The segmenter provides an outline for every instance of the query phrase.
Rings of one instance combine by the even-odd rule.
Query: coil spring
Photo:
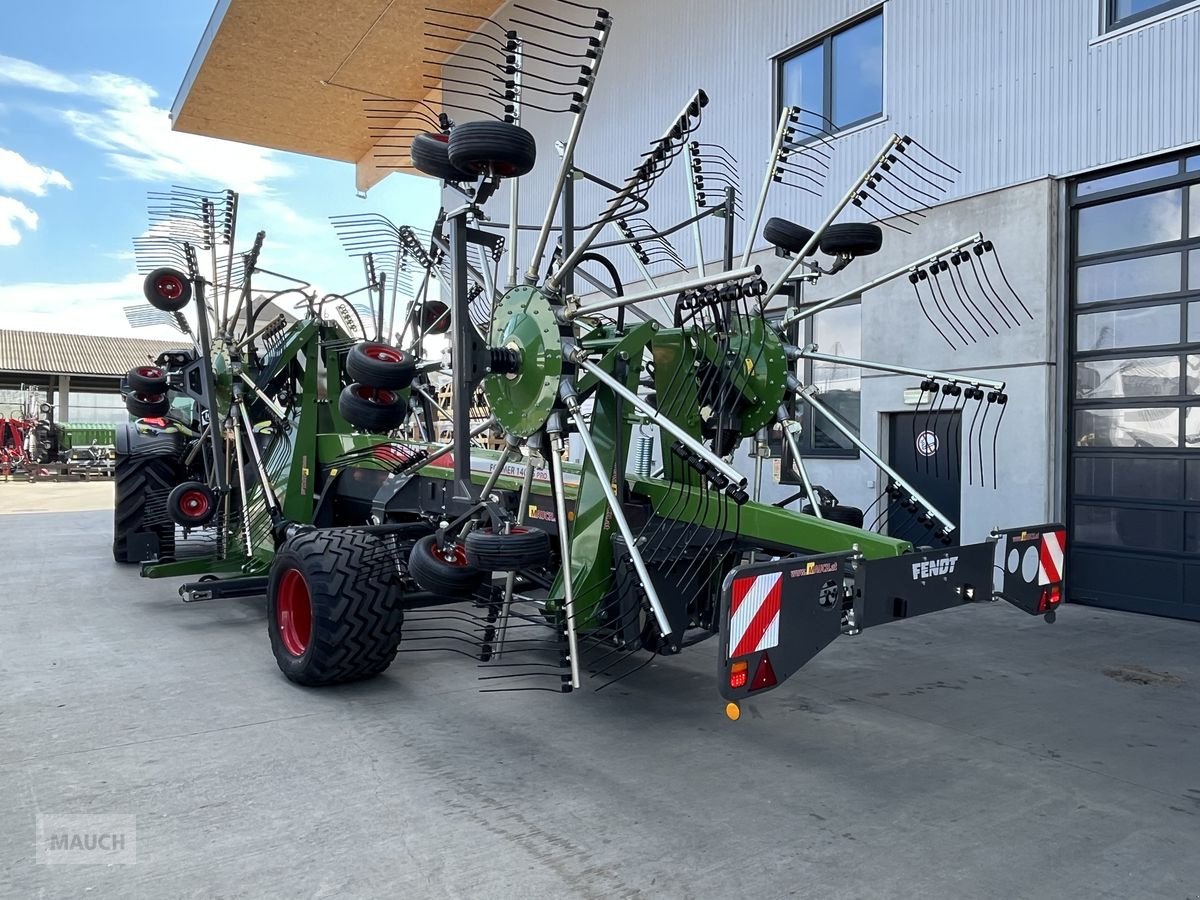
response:
[[[648,478],[652,475],[653,467],[653,460],[654,438],[652,433],[639,433],[636,448],[634,467],[635,474],[639,477]]]

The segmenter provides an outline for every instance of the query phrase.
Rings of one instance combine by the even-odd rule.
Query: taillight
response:
[[[734,662],[730,669],[730,689],[738,689],[743,687],[747,684],[748,678],[748,662],[744,661]]]
[[[1043,613],[1049,611],[1061,603],[1062,599],[1062,593],[1061,584],[1054,584],[1042,590],[1037,609],[1038,613]]]

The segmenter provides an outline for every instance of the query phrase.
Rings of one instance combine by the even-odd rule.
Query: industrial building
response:
[[[903,279],[815,317],[804,338],[837,355],[959,372],[1004,382],[1009,399],[994,447],[984,447],[981,472],[963,473],[968,425],[945,415],[922,446],[935,448],[936,479],[908,435],[930,430],[914,422],[915,379],[809,362],[806,378],[827,392],[866,444],[922,484],[959,517],[963,541],[977,540],[998,524],[1065,519],[1069,528],[1072,601],[1200,619],[1200,454],[1200,302],[1200,91],[1197,87],[1200,4],[1192,0],[1106,0],[1048,5],[1027,0],[948,4],[931,0],[840,0],[816,5],[767,0],[748,7],[707,0],[615,1],[607,9],[621,25],[608,45],[575,162],[582,168],[618,183],[697,87],[709,96],[701,136],[734,161],[746,207],[753,201],[782,105],[803,106],[830,122],[832,158],[821,196],[776,190],[765,212],[812,227],[891,133],[911,136],[962,172],[909,235],[889,229],[883,251],[801,297],[815,302],[979,230],[993,242],[1029,317],[955,342],[930,325]],[[176,128],[354,162],[361,190],[400,167],[395,152],[379,152],[362,110],[362,96],[417,97],[428,95],[419,3],[394,2],[386,16],[287,4],[233,2],[220,3],[173,110]],[[869,509],[883,486],[876,466],[811,415],[802,439],[810,474],[846,503]],[[684,171],[672,171],[653,189],[651,216],[660,227],[689,217]],[[278,101],[260,106],[262,79],[240,76],[278,40],[300,49],[296,65],[264,75]],[[540,219],[554,166],[541,165],[521,183],[521,221]],[[526,108],[521,123],[535,134],[544,160],[565,137],[559,117]],[[466,15],[504,14],[505,4],[477,0],[450,5]],[[754,258],[771,277],[784,265],[758,236]],[[710,264],[721,257],[721,233],[710,220],[703,250]],[[693,266],[697,252],[685,234],[676,249]],[[639,273],[619,259],[629,289]],[[768,496],[787,497],[796,487],[778,484]],[[581,189],[581,208],[604,200]]]

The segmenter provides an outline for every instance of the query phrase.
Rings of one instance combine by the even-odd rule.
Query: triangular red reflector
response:
[[[778,682],[768,657],[765,652],[757,668],[752,682],[750,688],[751,691],[776,686]]]

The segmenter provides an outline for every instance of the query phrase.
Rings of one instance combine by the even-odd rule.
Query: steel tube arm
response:
[[[780,118],[756,208],[749,224],[749,232],[741,263],[744,267],[748,264],[753,251],[753,246],[763,214],[766,202],[773,179],[780,150],[792,112],[792,107],[784,107],[781,113]]]
[[[758,265],[727,272],[723,272],[670,285],[653,287],[649,290],[617,298],[612,298],[578,306],[567,311],[566,316],[571,319],[610,309],[622,307],[719,284],[761,276],[761,269]]]
[[[826,354],[808,350],[801,350],[799,356],[809,359],[898,374],[964,384],[971,384],[1000,391],[1004,390],[1006,383],[972,377],[968,375],[943,372],[932,370],[924,370],[872,361]]]
[[[571,360],[645,415],[661,428],[669,433],[695,454],[701,457],[734,484],[743,487],[748,483],[748,478],[730,465],[691,435],[604,370],[587,359],[582,352],[576,351]]]
[[[845,425],[836,414],[827,408],[806,389],[799,391],[797,395],[817,412],[823,415],[833,427],[849,440],[880,469],[885,472],[898,484],[925,507],[930,514],[939,521],[947,532],[955,531],[957,526],[935,507],[895,470],[889,466],[864,442]]]

